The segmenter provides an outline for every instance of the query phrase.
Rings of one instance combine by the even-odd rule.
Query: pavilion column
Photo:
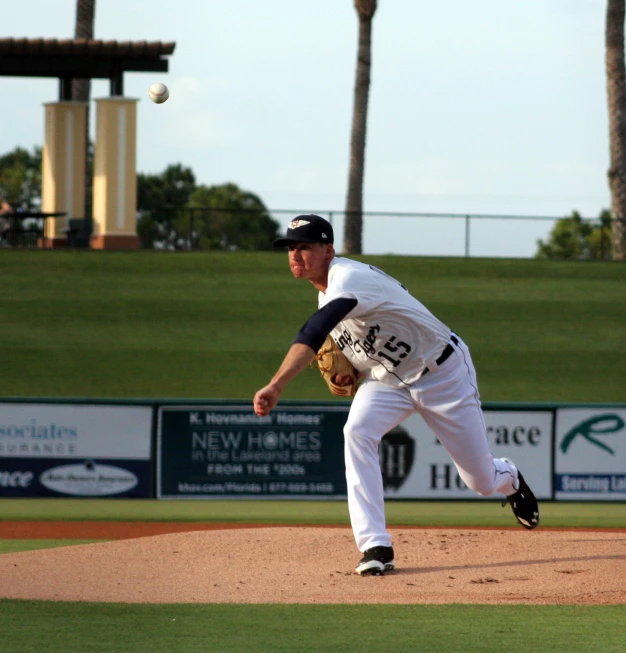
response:
[[[62,232],[69,218],[83,217],[85,201],[85,185],[86,163],[85,159],[86,137],[86,114],[87,104],[82,102],[62,101],[45,104],[45,129],[42,162],[42,212],[63,212],[67,214],[67,219],[46,219],[45,232],[47,245],[51,247],[64,247],[67,242],[66,234]]]
[[[92,247],[96,249],[134,249],[139,247],[139,240],[136,230],[137,185],[136,180],[136,110],[137,100],[118,96],[96,99],[96,132],[93,189],[93,209],[94,231],[92,238]]]

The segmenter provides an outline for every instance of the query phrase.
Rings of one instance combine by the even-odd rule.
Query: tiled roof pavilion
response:
[[[78,39],[53,39],[1,38],[0,43],[0,76],[57,77],[60,81],[60,100],[71,99],[71,83],[73,79],[102,78],[111,80],[111,95],[123,95],[123,72],[167,72],[169,63],[167,56],[173,54],[176,44],[172,42],[122,41],[113,41]]]

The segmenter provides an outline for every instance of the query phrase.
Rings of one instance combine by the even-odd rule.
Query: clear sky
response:
[[[608,207],[608,134],[604,56],[605,0],[379,0],[373,26],[372,74],[367,138],[364,211],[552,216],[561,217],[575,209],[592,218]],[[138,172],[157,173],[178,162],[193,169],[198,183],[209,185],[232,182],[258,195],[268,208],[308,212],[342,211],[345,204],[358,23],[352,0],[96,0],[95,38],[111,40],[175,41],[168,74],[126,73],[125,96],[138,98]],[[364,252],[421,255],[463,255],[464,221],[365,217]],[[0,152],[43,144],[43,103],[58,100],[57,79],[0,77]],[[73,38],[76,0],[22,0],[2,6],[2,37]],[[470,251],[472,256],[533,256],[537,238],[546,238],[552,222],[474,220],[471,224]],[[147,98],[147,87],[157,80],[169,85],[171,97],[164,105],[155,105]],[[109,96],[108,80],[92,83],[92,98]],[[339,250],[342,244],[342,220],[333,216]],[[292,214],[274,214],[284,226]]]

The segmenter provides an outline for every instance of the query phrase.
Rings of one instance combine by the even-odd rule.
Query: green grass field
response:
[[[0,499],[0,525],[3,520],[60,520],[81,521],[88,520],[171,521],[221,523],[349,525],[346,501],[199,500],[97,499],[50,498],[46,499],[6,499]],[[502,507],[499,500],[487,501],[386,501],[386,512],[389,525],[408,526],[484,527],[510,527],[514,525],[509,506]],[[626,511],[624,504],[615,502],[596,503],[584,502],[542,502],[542,528],[626,528]]]
[[[3,280],[3,309],[0,315],[0,337],[3,344],[3,374],[0,380],[0,396],[42,396],[248,398],[271,377],[302,323],[316,309],[316,292],[309,283],[292,279],[283,253],[55,252],[51,251],[0,251],[0,270]],[[473,353],[483,401],[626,402],[624,371],[626,367],[626,266],[620,264],[523,260],[449,259],[372,256],[360,258],[376,264],[406,284],[429,308],[467,341]],[[328,399],[328,392],[313,370],[302,374],[288,388],[283,398]]]
[[[132,252],[50,252],[2,250],[0,256],[3,290],[0,332],[3,344],[3,373],[0,377],[0,397],[156,397],[249,399],[275,370],[297,331],[316,306],[316,293],[309,283],[292,280],[284,255],[273,253],[228,254]],[[144,605],[81,604],[28,601],[0,601],[0,639],[4,652],[165,651],[263,652],[268,651],[407,652],[534,651],[623,651],[626,606],[418,606]],[[363,257],[397,278],[466,340],[473,350],[483,401],[624,402],[626,358],[626,266],[617,264],[508,260],[390,257]],[[348,524],[345,502],[52,500],[0,500],[0,521],[14,519],[101,519],[321,523]],[[389,525],[511,525],[510,511],[493,502],[388,502]],[[542,526],[626,528],[624,504],[545,503],[542,508]],[[284,398],[328,400],[327,390],[313,371],[301,375],[286,391]],[[0,553],[69,543],[62,541],[0,540]]]
[[[2,652],[75,653],[105,652],[110,653],[197,653],[202,650],[217,653],[417,653],[487,653],[504,650],[514,653],[565,652],[584,652],[621,653],[624,649],[624,608],[620,606],[601,607],[561,606],[429,606],[211,605],[188,605],[125,606],[106,604],[21,602],[0,601],[0,632],[3,636]]]

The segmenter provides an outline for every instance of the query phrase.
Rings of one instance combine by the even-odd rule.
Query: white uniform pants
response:
[[[517,484],[517,472],[514,466],[494,457],[490,450],[480,403],[475,370],[467,347],[460,338],[452,355],[438,368],[432,368],[411,387],[394,388],[373,380],[365,380],[361,385],[352,403],[344,430],[347,489],[351,523],[357,547],[363,551],[375,546],[391,546],[391,537],[386,530],[382,475],[379,459],[378,447],[382,437],[414,412],[419,413],[447,451],[455,464],[461,478],[468,487],[484,497],[499,491],[507,496],[513,493]]]

